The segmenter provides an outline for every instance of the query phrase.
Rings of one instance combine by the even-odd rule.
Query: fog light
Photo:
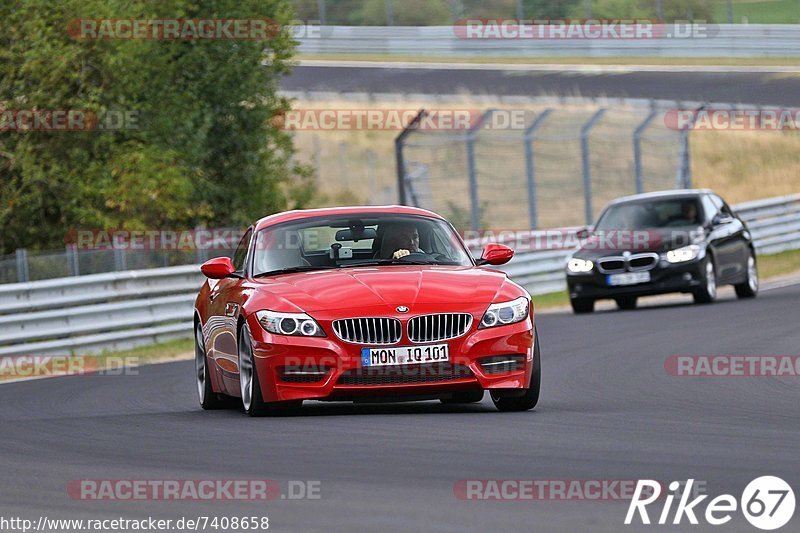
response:
[[[683,276],[682,275],[684,281],[690,281],[694,278],[693,277],[691,273],[684,273]]]

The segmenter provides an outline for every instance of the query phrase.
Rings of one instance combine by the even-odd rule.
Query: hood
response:
[[[677,228],[628,231],[608,231],[598,235],[593,234],[583,242],[579,250],[575,255],[582,258],[588,258],[612,255],[620,255],[627,250],[632,253],[651,252],[661,253],[692,244],[696,244],[703,240],[705,233],[701,227],[689,227]]]
[[[392,313],[399,304],[414,309],[414,305],[447,304],[487,304],[492,302],[503,287],[508,282],[505,273],[484,268],[468,267],[414,265],[404,266],[391,266],[347,268],[335,270],[324,270],[280,275],[252,280],[254,291],[248,303],[266,308],[280,307],[280,311],[296,310],[309,312],[372,307],[385,307]]]

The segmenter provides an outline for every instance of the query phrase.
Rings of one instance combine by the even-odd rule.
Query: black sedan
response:
[[[696,303],[711,303],[716,299],[718,285],[733,284],[738,298],[752,298],[758,294],[758,279],[755,249],[747,227],[721,198],[710,190],[672,190],[629,196],[615,200],[604,209],[594,226],[580,231],[581,247],[567,260],[566,273],[571,305],[575,313],[591,313],[597,299],[614,299],[620,309],[634,309],[638,297],[675,292],[692,293]]]

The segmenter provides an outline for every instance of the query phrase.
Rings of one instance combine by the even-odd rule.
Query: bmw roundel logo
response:
[[[401,313],[405,313],[409,311],[409,308],[405,306],[398,306],[396,309],[397,312]]]

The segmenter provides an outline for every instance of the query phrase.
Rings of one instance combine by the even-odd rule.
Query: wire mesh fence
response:
[[[548,228],[590,224],[609,201],[623,195],[691,185],[688,144],[685,132],[669,129],[662,121],[652,120],[657,114],[654,104],[649,108],[614,108],[568,107],[526,111],[522,123],[514,128],[500,127],[491,119],[502,110],[489,110],[466,131],[424,131],[412,128],[399,142],[398,153],[402,161],[401,197],[408,203],[439,212],[461,229],[499,229]]]

